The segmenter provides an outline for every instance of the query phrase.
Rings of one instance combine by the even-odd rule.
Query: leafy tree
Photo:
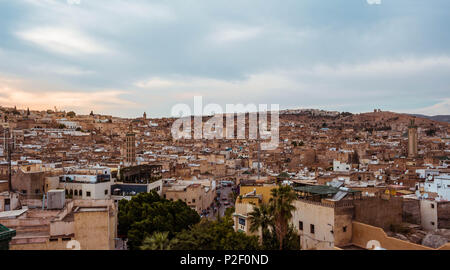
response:
[[[187,206],[186,203],[179,200],[174,202],[161,198],[154,190],[150,193],[142,193],[134,197],[130,201],[124,200],[119,201],[119,213],[118,218],[119,222],[118,229],[118,233],[123,237],[127,236],[130,249],[138,249],[142,244],[143,239],[149,237],[155,232],[168,232],[170,239],[174,237],[176,233],[188,228],[194,224],[198,223],[200,218],[196,211]]]
[[[290,177],[290,176],[287,172],[283,172],[279,174],[278,177],[280,179],[289,179]]]
[[[289,225],[287,233],[285,236],[283,241],[283,245],[282,249],[285,250],[299,250],[300,248],[300,240],[299,236],[295,231],[295,229],[293,225]],[[277,235],[274,231],[267,231],[263,241],[263,248],[266,250],[275,250],[279,249],[279,241]]]
[[[64,129],[67,127],[63,124],[59,124],[58,127],[58,129]]]
[[[170,250],[171,246],[170,241],[168,237],[169,236],[169,232],[156,232],[150,237],[145,238],[141,247],[139,248],[142,250]]]
[[[272,197],[269,202],[270,204],[271,210],[273,213],[275,225],[275,231],[277,236],[279,240],[279,249],[281,250],[283,247],[283,242],[285,237],[288,232],[289,226],[289,221],[292,217],[292,213],[295,209],[293,202],[296,198],[296,194],[290,186],[284,186],[280,185],[277,189],[272,189],[271,193]]]
[[[231,202],[235,202],[238,196],[237,192],[233,191],[229,193],[228,194],[228,198]]]
[[[264,245],[264,241],[270,233],[270,230],[274,228],[274,219],[273,212],[270,206],[266,204],[262,204],[258,207],[254,207],[253,211],[249,213],[250,232],[254,232],[259,231],[260,227],[262,231],[262,241]]]
[[[230,217],[226,217],[217,221],[212,221],[204,219],[199,223],[195,225],[189,230],[184,230],[176,235],[176,236],[171,242],[173,249],[178,250],[257,250],[261,249],[257,236],[249,236],[242,232],[236,232],[233,227],[233,221]]]
[[[226,209],[224,213],[225,216],[227,217],[231,217],[232,215],[235,211],[235,207],[230,207]]]
[[[425,132],[427,136],[431,137],[435,135],[436,133],[436,129],[430,128],[431,129],[427,129]]]
[[[76,116],[76,113],[72,111],[71,111],[66,114],[68,118],[69,117],[72,118]]]

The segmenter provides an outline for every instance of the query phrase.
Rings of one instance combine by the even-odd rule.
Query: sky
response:
[[[377,109],[406,113],[419,113],[429,115],[450,114],[450,1],[446,0],[214,0],[174,0],[160,1],[138,0],[0,0],[0,105],[41,110],[55,108],[85,114],[91,112],[127,117],[137,117],[146,112],[148,117],[170,116],[173,105],[184,103],[193,107],[194,96],[203,96],[203,103],[233,104],[279,104],[280,109],[307,108],[354,112],[368,112]]]

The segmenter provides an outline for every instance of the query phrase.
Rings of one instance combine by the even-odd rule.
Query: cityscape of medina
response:
[[[148,1],[140,0],[0,0],[0,249],[12,254],[26,250],[116,250],[115,256],[125,252],[163,250],[175,256],[173,262],[179,265],[265,264],[273,262],[272,252],[298,251],[294,257],[306,252],[361,250],[418,250],[438,252],[450,249],[450,30],[450,1],[388,0],[264,0],[195,0]],[[186,253],[181,257],[175,251],[218,251],[233,255],[203,257]]]

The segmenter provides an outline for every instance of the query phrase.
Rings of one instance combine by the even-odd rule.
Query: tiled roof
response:
[[[16,235],[16,231],[8,228],[0,224],[0,241],[7,239],[9,239],[15,236]]]

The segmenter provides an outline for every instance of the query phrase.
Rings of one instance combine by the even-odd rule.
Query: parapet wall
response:
[[[376,227],[358,222],[352,222],[352,244],[353,244],[362,248],[367,248],[371,249],[373,246],[367,246],[368,242],[374,240],[378,241],[382,248],[389,250],[450,250],[450,242],[444,245],[437,249],[435,249],[421,245],[391,237],[388,236],[382,228]]]
[[[394,224],[401,224],[403,221],[403,199],[400,197],[391,197],[387,198],[383,197],[374,197],[372,198],[365,198],[361,200],[354,200],[355,209],[355,213],[354,220],[366,224],[368,224],[385,229],[385,230],[390,229],[390,226]]]

